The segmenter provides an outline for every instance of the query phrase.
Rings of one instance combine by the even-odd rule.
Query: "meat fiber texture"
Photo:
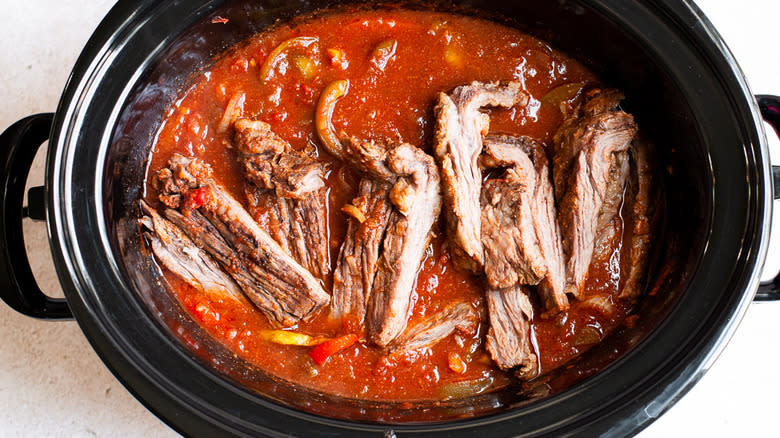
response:
[[[583,104],[566,119],[554,137],[553,174],[556,196],[559,207],[559,222],[563,239],[563,247],[567,260],[566,271],[567,283],[566,290],[578,298],[582,297],[586,276],[593,257],[595,244],[601,228],[616,215],[627,177],[628,152],[637,130],[632,116],[616,108],[624,96],[616,90],[597,90],[589,91]]]
[[[500,167],[506,169],[502,176],[487,181],[484,185],[481,196],[481,230],[484,253],[484,270],[488,284],[491,288],[502,289],[518,285],[535,285],[544,307],[551,313],[557,313],[568,308],[568,300],[565,293],[565,266],[551,180],[544,148],[541,144],[528,137],[489,136],[484,139],[485,145],[481,163],[484,167],[493,168]]]
[[[520,90],[520,82],[511,82],[506,85],[475,82],[455,88],[450,94],[439,93],[434,111],[436,120],[433,149],[441,170],[444,209],[451,254],[458,267],[480,274],[484,260],[481,237],[480,196],[482,185],[482,171],[478,162],[483,146],[483,136],[488,133],[490,118],[480,110],[487,107],[508,107],[527,104],[528,96]]]
[[[181,229],[197,246],[207,252],[233,279],[243,292],[271,321],[284,326],[292,326],[301,320],[310,318],[316,310],[329,303],[330,297],[322,288],[318,280],[298,263],[272,239],[270,235],[261,229],[239,202],[214,180],[210,166],[198,159],[189,159],[177,154],[172,157],[167,168],[162,170],[158,176],[162,186],[161,201],[169,207],[164,213],[166,219]],[[194,193],[203,194],[204,190],[206,194],[194,204],[191,198]]]
[[[330,270],[327,216],[327,193],[324,183],[325,167],[312,156],[302,151],[295,151],[290,144],[275,134],[265,122],[239,118],[234,124],[234,144],[239,153],[239,160],[243,165],[245,176],[252,186],[246,190],[251,212],[255,215],[264,208],[269,214],[269,231],[273,238],[299,263],[310,272],[321,279],[326,277]]]
[[[433,158],[416,147],[406,143],[398,144],[361,140],[342,135],[343,156],[363,174],[359,194],[347,210],[352,212],[346,239],[341,248],[334,274],[334,299],[331,313],[335,318],[350,319],[358,324],[363,317],[368,339],[378,346],[385,347],[404,330],[410,311],[412,289],[429,240],[432,226],[440,212],[441,204],[439,173]]]
[[[488,289],[487,298],[490,326],[487,336],[486,348],[494,361],[500,368],[505,369],[517,368],[516,375],[525,381],[538,375],[538,358],[532,348],[530,337],[530,323],[533,318],[533,308],[528,296],[528,289],[523,286],[514,286],[503,290],[495,289]]]

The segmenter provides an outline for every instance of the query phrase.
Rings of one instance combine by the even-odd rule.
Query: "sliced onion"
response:
[[[487,375],[476,379],[443,384],[440,388],[439,395],[443,400],[458,399],[466,398],[483,393],[490,389],[494,382],[494,377]]]
[[[318,38],[314,37],[296,37],[287,40],[279,44],[269,55],[261,67],[259,75],[261,81],[266,81],[271,73],[282,59],[284,59],[284,52],[291,48],[298,48],[302,49],[318,43]]]
[[[582,306],[591,308],[596,310],[603,314],[603,315],[610,316],[614,314],[616,310],[610,296],[594,296],[583,302],[582,301]]]
[[[586,326],[579,328],[575,333],[573,340],[573,344],[577,347],[594,345],[600,342],[602,338],[602,335],[599,329],[590,325],[586,325]]]
[[[332,116],[335,106],[339,99],[347,94],[349,86],[349,80],[338,80],[329,84],[323,91],[318,102],[315,114],[315,125],[319,138],[329,153],[338,158],[343,159],[343,149],[332,123]]]
[[[236,119],[238,119],[243,113],[243,106],[245,99],[245,93],[240,92],[234,94],[227,103],[224,113],[216,128],[217,133],[221,134],[227,131]]]
[[[544,95],[540,100],[543,103],[547,103],[555,105],[559,105],[560,103],[569,101],[575,97],[581,92],[585,85],[584,83],[567,83],[554,88]]]

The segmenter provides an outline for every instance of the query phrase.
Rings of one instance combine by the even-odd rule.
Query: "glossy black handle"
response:
[[[759,95],[756,96],[762,116],[773,128],[776,134],[780,137],[780,97],[769,95]],[[780,273],[778,273],[772,281],[760,284],[754,300],[759,301],[769,301],[780,300]],[[773,197],[775,200],[780,199],[780,166],[772,166],[772,179]]]
[[[24,244],[22,229],[22,220],[24,216],[40,216],[29,213],[33,211],[41,211],[41,205],[31,205],[29,209],[23,207],[25,184],[35,156],[41,145],[48,139],[53,119],[53,113],[44,113],[30,116],[18,121],[0,134],[0,219],[0,298],[17,311],[29,316],[45,319],[71,319],[72,314],[65,300],[50,298],[41,291],[32,273]],[[42,201],[41,196],[34,196],[33,191],[40,195],[41,190],[32,190],[29,202]]]

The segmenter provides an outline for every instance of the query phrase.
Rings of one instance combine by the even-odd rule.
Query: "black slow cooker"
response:
[[[523,29],[583,62],[609,84],[626,91],[626,106],[654,143],[662,164],[660,175],[665,195],[664,230],[656,241],[648,293],[638,305],[639,324],[614,333],[571,365],[529,386],[447,403],[370,403],[318,393],[269,376],[238,359],[203,333],[164,289],[160,274],[143,247],[137,225],[138,205],[149,152],[163,114],[191,79],[225,49],[277,21],[337,5],[332,1],[283,0],[232,1],[182,0],[175,2],[141,1],[116,4],[85,46],[54,114],[37,114],[19,121],[0,135],[2,190],[0,210],[0,294],[7,304],[26,315],[48,319],[75,318],[103,361],[137,398],[173,428],[187,435],[424,436],[492,436],[632,435],[648,425],[690,389],[728,341],[752,299],[777,299],[780,282],[758,285],[767,246],[773,182],[761,117],[780,127],[780,97],[752,96],[737,64],[709,22],[691,2],[683,0],[617,0],[501,1],[471,0],[405,4],[413,8],[432,7],[483,16]],[[37,286],[28,264],[20,228],[23,216],[47,221],[53,257],[66,300],[47,298]],[[26,178],[38,146],[49,139],[46,185],[29,191],[27,207],[22,205]],[[335,404],[352,419],[333,414]]]

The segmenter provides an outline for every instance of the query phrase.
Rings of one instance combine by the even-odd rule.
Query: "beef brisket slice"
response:
[[[486,181],[483,187],[481,197],[481,233],[484,252],[484,270],[490,287],[505,288],[519,283],[533,285],[540,282],[547,272],[546,264],[542,256],[532,217],[531,206],[536,189],[536,172],[530,158],[518,148],[518,152],[502,177]]]
[[[525,105],[529,97],[519,90],[520,84],[515,82],[505,85],[473,83],[455,88],[451,94],[439,93],[434,111],[436,122],[434,133],[434,152],[440,167],[443,188],[444,208],[447,225],[447,230],[453,260],[462,268],[477,273],[481,270],[483,259],[480,228],[479,202],[483,175],[477,161],[482,149],[482,138],[489,130],[489,116],[480,110],[486,107],[510,107],[516,104]]]
[[[316,310],[329,302],[330,298],[313,276],[292,258],[264,231],[257,224],[236,200],[212,178],[211,167],[199,160],[186,158],[177,154],[172,157],[169,163],[169,172],[161,172],[164,179],[172,177],[175,181],[171,184],[163,180],[163,186],[178,187],[180,196],[188,197],[188,191],[206,189],[209,193],[200,206],[196,205],[190,210],[183,207],[183,214],[172,210],[166,211],[166,216],[184,230],[193,241],[212,255],[231,275],[255,304],[281,324],[287,326],[297,323],[301,319],[308,319]]]
[[[629,156],[627,152],[614,154],[614,162],[610,169],[610,173],[606,196],[599,214],[596,229],[596,237],[591,264],[596,263],[616,268],[620,266],[621,250],[624,232],[624,219],[620,213],[624,203],[629,197],[626,192],[626,182],[630,171]],[[613,279],[617,280],[617,272],[614,272]]]
[[[381,195],[380,190],[387,190],[386,199],[391,205],[390,211],[377,199],[367,204],[374,204],[373,209],[379,208],[380,218],[388,218],[381,237],[382,221],[367,220],[359,226],[354,224],[348,237],[343,246],[336,270],[348,274],[354,279],[356,269],[345,266],[354,261],[348,256],[362,252],[372,263],[376,245],[375,238],[381,238],[381,253],[376,263],[376,273],[370,286],[365,282],[372,272],[366,272],[361,280],[366,311],[365,317],[368,339],[382,348],[387,345],[401,333],[405,327],[410,308],[412,289],[430,237],[430,231],[441,210],[440,180],[438,170],[433,159],[419,148],[405,143],[398,145],[382,142],[360,140],[342,135],[345,159],[365,175],[360,189]],[[344,292],[354,297],[358,289]],[[344,306],[340,306],[335,309],[337,315]],[[366,287],[370,288],[370,293],[365,293]],[[361,228],[370,231],[361,233]],[[365,179],[371,180],[370,187]],[[367,211],[360,207],[363,214]]]
[[[484,153],[480,163],[487,167],[506,167],[503,177],[489,180],[484,185],[481,198],[482,214],[481,232],[484,251],[484,270],[490,287],[500,289],[517,285],[538,285],[537,289],[547,312],[556,313],[568,307],[568,300],[565,294],[565,268],[559,227],[557,222],[553,191],[544,146],[527,137],[489,136],[485,138]]]
[[[302,199],[310,193],[318,190],[324,186],[323,176],[324,170],[321,164],[314,158],[294,150],[286,141],[276,135],[265,122],[246,119],[238,119],[234,125],[234,145],[242,155],[241,161],[245,168],[245,173],[248,179],[258,187],[275,190],[280,197]]]
[[[244,293],[271,322],[285,326],[295,325],[301,318],[294,313],[286,310],[282,303],[269,292],[269,283],[276,281],[265,273],[262,268],[244,259],[222,236],[217,228],[199,211],[195,210],[186,215],[177,210],[167,208],[164,213],[166,218],[187,233],[196,244],[214,258],[235,281]]]
[[[487,294],[487,299],[490,324],[486,340],[486,347],[494,362],[502,369],[507,370],[512,368],[519,367],[515,375],[522,379],[529,379],[535,377],[538,371],[538,358],[533,350],[531,342],[530,323],[533,317],[533,308],[527,294],[528,290],[523,286],[515,286],[505,289],[488,289]]]
[[[618,155],[626,153],[637,130],[632,116],[616,108],[623,95],[613,90],[591,90],[582,106],[568,117],[555,135],[555,148],[553,158],[553,172],[556,197],[559,203],[559,216],[564,254],[567,258],[566,272],[568,292],[581,297],[588,269],[592,260],[600,223],[606,224],[612,217],[601,216],[602,206],[613,207],[609,196],[622,192],[625,178],[615,178],[623,172],[614,166],[622,166]]]
[[[216,301],[233,300],[248,304],[239,287],[231,277],[222,270],[219,264],[204,251],[199,248],[180,228],[162,217],[145,203],[141,200],[141,207],[143,215],[139,222],[145,231],[144,235],[150,243],[151,248],[158,261],[167,269],[193,287]]]
[[[398,176],[389,193],[389,198],[396,210],[392,215],[386,228],[382,251],[367,311],[367,326],[369,340],[380,346],[385,346],[399,335],[405,327],[410,308],[412,290],[430,238],[431,229],[440,212],[441,202],[439,173],[434,160],[420,149],[408,144],[402,144],[388,152],[387,161],[389,169]]]
[[[470,335],[475,334],[479,323],[479,315],[473,307],[466,303],[461,302],[449,306],[442,310],[427,317],[413,326],[409,327],[388,346],[388,353],[395,354],[431,347],[456,331]]]
[[[339,254],[333,278],[333,296],[331,306],[331,317],[351,322],[354,328],[360,327],[364,320],[366,311],[366,305],[371,293],[378,264],[380,249],[387,225],[393,212],[389,197],[390,185],[383,181],[377,181],[371,178],[365,178],[360,181],[358,196],[350,204],[360,211],[364,218],[362,222],[353,216],[348,219],[347,232]]]
[[[653,229],[651,225],[652,209],[652,192],[653,176],[650,151],[650,147],[646,141],[639,139],[632,144],[631,153],[633,161],[631,180],[635,195],[632,207],[633,220],[634,226],[632,232],[630,254],[631,260],[629,273],[620,295],[622,298],[636,299],[642,291],[642,282],[647,270],[650,245]]]
[[[393,216],[397,214],[390,201],[389,194],[398,177],[387,167],[387,153],[395,146],[385,142],[372,140],[366,141],[341,133],[342,157],[354,168],[363,174],[359,184],[359,194],[349,205],[342,207],[342,211],[349,212],[349,216],[346,235],[341,247],[334,272],[333,299],[331,306],[331,317],[349,325],[351,330],[358,330],[362,328],[373,287],[386,229],[392,217],[393,224],[398,220]]]
[[[320,278],[325,278],[330,269],[329,262],[327,211],[327,195],[323,179],[325,168],[316,159],[294,149],[285,141],[272,132],[268,123],[239,118],[234,125],[234,142],[247,179],[255,187],[254,191],[249,190],[247,194],[250,205],[256,208],[262,199],[270,218],[270,231],[275,240],[307,270]]]

